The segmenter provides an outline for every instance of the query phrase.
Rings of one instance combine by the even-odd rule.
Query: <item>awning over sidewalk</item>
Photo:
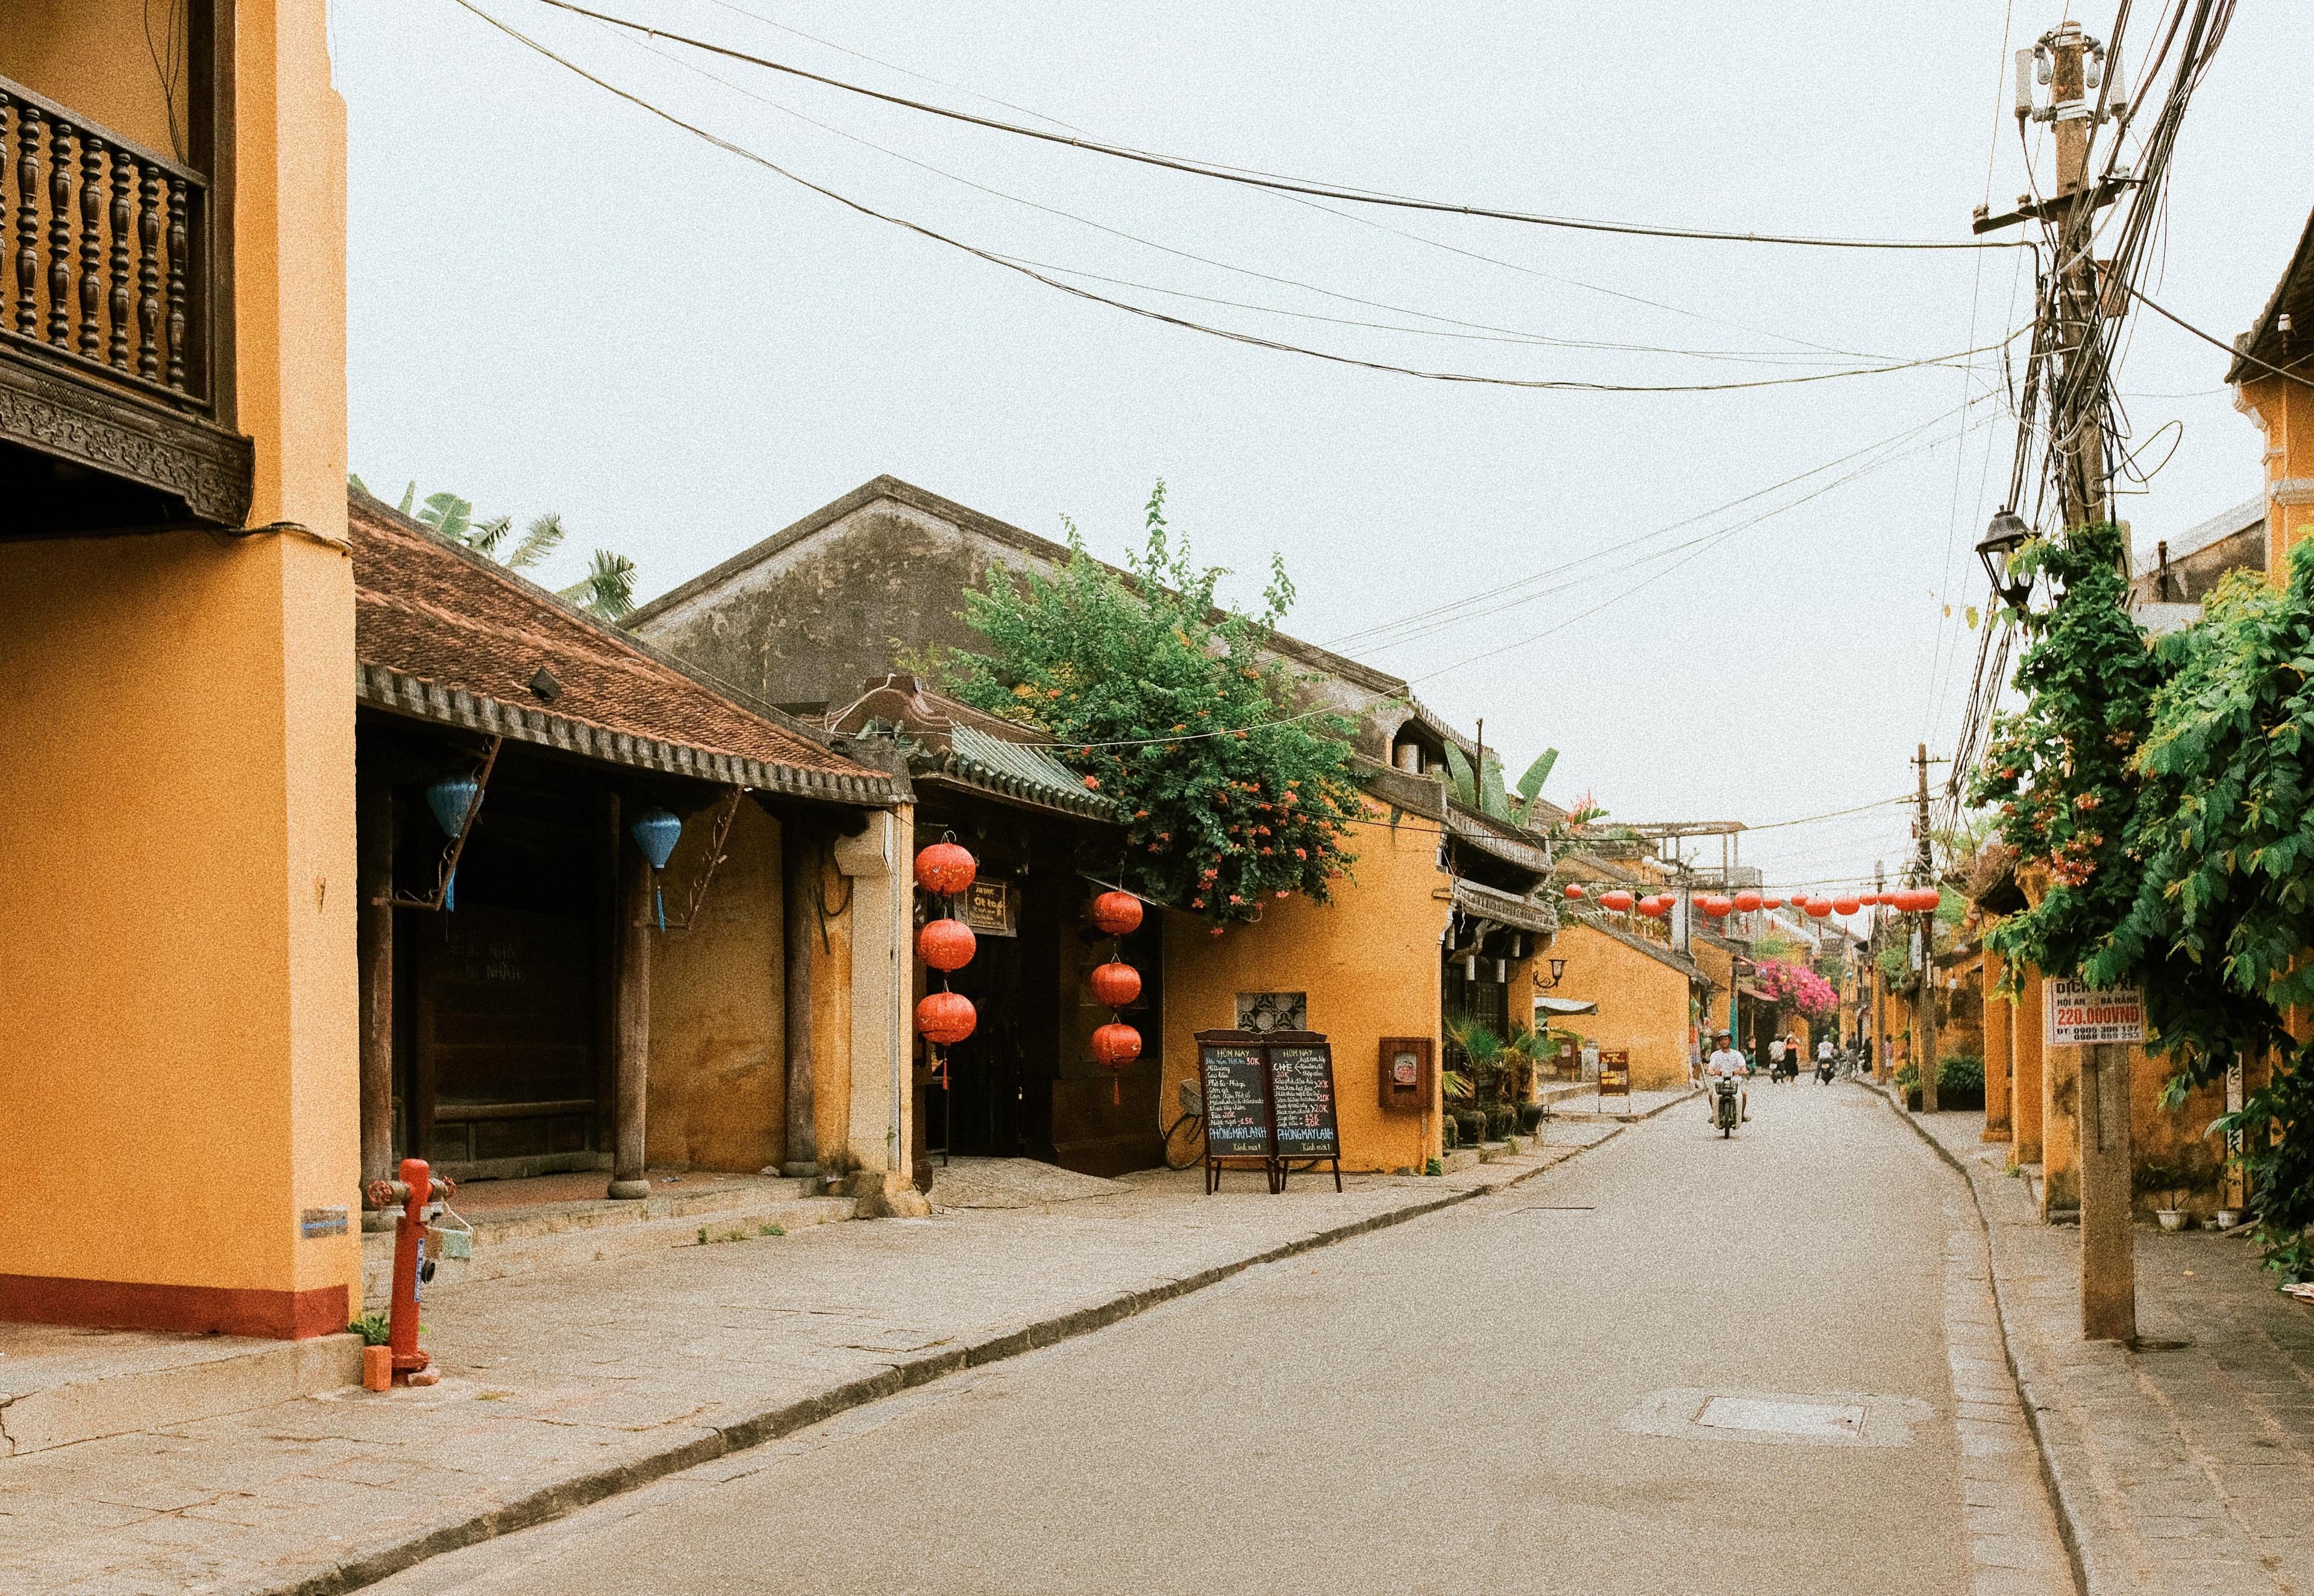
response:
[[[1466,914],[1503,926],[1546,936],[1555,934],[1560,927],[1556,907],[1545,899],[1524,897],[1458,877],[1453,880],[1451,897],[1453,906]]]
[[[1556,1016],[1566,1017],[1595,1014],[1598,1009],[1597,1001],[1538,996],[1535,1000],[1535,1006],[1538,1010]]]

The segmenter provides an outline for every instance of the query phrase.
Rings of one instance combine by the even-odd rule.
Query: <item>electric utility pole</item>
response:
[[[2097,96],[2098,78],[2108,70],[2104,45],[2068,20],[2017,57],[2016,115],[2053,124],[2057,180],[2053,194],[2005,218],[1977,217],[1978,234],[2034,216],[2055,225],[2059,251],[2040,325],[2053,331],[2046,355],[2056,369],[2039,375],[2050,396],[2050,429],[2064,528],[2069,531],[2112,519],[2106,431],[2107,375],[2100,322],[2124,307],[2099,305],[2099,270],[2093,255],[2096,212],[2123,191],[2124,179],[2091,180],[2089,162],[2098,121],[2119,114],[2125,99],[2116,75]],[[2080,1050],[2077,1125],[2080,1186],[2082,1329],[2085,1339],[2132,1341],[2136,1337],[2130,1139],[2131,1061],[2126,1045],[2084,1045]],[[2036,78],[2049,86],[2048,106],[2034,105]]]
[[[1932,911],[1921,920],[1913,934],[1917,939],[1913,1056],[1921,1084],[1922,1113],[1939,1113],[1937,1081],[1938,1059],[1934,949],[1936,913]],[[1929,760],[1924,742],[1916,746],[1918,785],[1914,829],[1917,841],[1914,869],[1923,886],[1932,889],[1937,886],[1930,820]]]

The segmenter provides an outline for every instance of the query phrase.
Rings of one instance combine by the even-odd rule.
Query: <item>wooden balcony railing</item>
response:
[[[130,141],[9,80],[0,78],[0,351],[35,349],[39,357],[204,415],[213,413],[205,322],[208,313],[208,186],[199,172]]]

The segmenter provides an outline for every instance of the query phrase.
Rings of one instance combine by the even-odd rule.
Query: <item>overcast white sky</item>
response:
[[[337,79],[350,109],[352,463],[377,489],[455,488],[485,513],[558,510],[574,532],[561,580],[598,543],[629,552],[656,594],[884,471],[1042,533],[1070,514],[1107,557],[1135,544],[1150,482],[1167,479],[1174,525],[1254,603],[1270,550],[1283,550],[1302,595],[1289,629],[1414,679],[1424,700],[1523,764],[1547,745],[1563,751],[1549,795],[1593,793],[1620,818],[1783,820],[1905,793],[1914,743],[1949,745],[1974,644],[1957,617],[1984,586],[1969,551],[2004,488],[2010,431],[1956,367],[1710,394],[1580,393],[1430,383],[1239,346],[1100,308],[852,212],[610,98],[445,0],[337,0]],[[2009,54],[2065,14],[2056,4],[1352,5],[826,3],[823,0],[594,0],[603,8],[907,95],[1019,120],[1000,101],[1112,141],[1338,182],[1537,211],[1718,228],[1915,238],[1965,237],[1971,207],[2026,187],[2007,86]],[[1702,383],[1815,369],[1822,348],[1919,359],[1993,341],[2027,314],[2016,252],[1907,255],[1619,238],[1392,211],[1342,219],[1304,203],[972,129],[623,36],[528,0],[475,1],[612,80],[850,197],[997,251],[1146,286],[1104,292],[1263,336],[1429,369],[1625,383]],[[2301,7],[2244,5],[2179,143],[2156,297],[2228,339],[2262,306],[2314,202]],[[2123,372],[2135,439],[2182,422],[2177,449],[2126,513],[2144,547],[2257,491],[2257,436],[2221,387],[2223,355],[2142,315]],[[1387,647],[1355,634],[1621,544],[1906,433],[1894,462],[1713,542],[1631,563],[1737,521],[1723,513],[1538,585],[1550,592]],[[1743,853],[1787,885],[1862,873],[1905,856],[1905,815],[1895,809],[1755,835]],[[1537,339],[1738,353],[1737,360],[1565,346]],[[1166,295],[1153,287],[1281,308],[1299,318]],[[1744,507],[1781,507],[1837,472]],[[2110,3],[2080,11],[2092,32],[2110,29]]]

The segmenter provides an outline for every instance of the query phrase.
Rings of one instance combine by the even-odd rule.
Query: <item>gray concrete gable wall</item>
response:
[[[879,496],[819,525],[772,540],[755,559],[731,561],[644,609],[637,631],[649,642],[715,678],[793,710],[849,703],[863,684],[931,647],[978,649],[985,641],[961,619],[963,591],[984,586],[993,568],[1057,569],[1058,561],[892,497]],[[1334,708],[1358,721],[1357,751],[1387,762],[1391,735],[1408,713],[1380,701],[1372,686],[1319,673],[1303,688],[1307,702]],[[1309,663],[1280,652],[1281,661],[1297,676],[1312,676]]]

